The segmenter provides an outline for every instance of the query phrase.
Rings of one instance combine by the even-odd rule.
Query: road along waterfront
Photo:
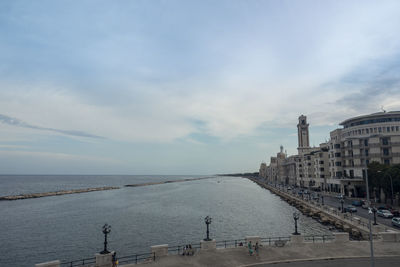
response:
[[[290,204],[295,206],[305,214],[314,218],[325,224],[330,224],[341,230],[349,233],[352,238],[368,240],[369,238],[369,227],[366,220],[362,218],[339,212],[338,209],[327,206],[308,198],[307,200],[298,197],[294,194],[286,192],[280,189],[254,178],[248,178],[251,180],[281,197]],[[380,232],[398,232],[397,229],[389,228],[385,226],[377,225],[372,227],[372,231],[375,239]]]

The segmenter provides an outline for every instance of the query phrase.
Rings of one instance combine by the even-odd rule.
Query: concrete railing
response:
[[[60,267],[60,261],[58,260],[54,261],[52,261],[43,263],[35,264],[35,267]]]

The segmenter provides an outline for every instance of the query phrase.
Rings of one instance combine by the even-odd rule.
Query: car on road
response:
[[[400,217],[396,217],[392,218],[392,224],[393,226],[400,227]]]
[[[345,207],[344,210],[345,212],[349,212],[352,213],[357,212],[357,208],[356,207],[352,205],[349,205]]]
[[[364,201],[364,202],[361,207],[364,209],[368,209],[368,203]]]
[[[344,195],[340,194],[339,194],[335,197],[339,199],[344,199],[345,198]]]
[[[388,210],[382,209],[378,209],[377,214],[379,216],[386,218],[392,218],[393,216],[393,214]]]
[[[362,206],[364,202],[363,200],[354,200],[353,202],[352,200],[352,205],[357,207],[358,206]]]
[[[394,217],[400,217],[400,211],[396,209],[391,208],[391,209],[388,210],[393,214]]]

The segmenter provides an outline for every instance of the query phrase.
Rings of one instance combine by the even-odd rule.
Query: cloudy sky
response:
[[[260,163],[276,153],[281,143],[290,155],[297,152],[297,117],[302,114],[306,115],[310,124],[311,144],[317,145],[327,139],[330,131],[338,127],[339,123],[349,117],[386,110],[400,110],[400,1],[336,0],[332,1],[204,0],[57,1],[3,0],[0,4],[0,174],[206,174],[257,171]]]

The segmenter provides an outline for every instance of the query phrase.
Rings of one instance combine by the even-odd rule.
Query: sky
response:
[[[1,0],[0,5],[0,174],[196,174],[200,175],[258,171],[261,162],[269,162],[269,158],[277,153],[281,144],[290,156],[297,153],[297,118],[304,113],[310,125],[310,144],[316,146],[329,139],[329,132],[339,127],[339,123],[351,117],[387,110],[400,110],[400,1],[378,0],[291,1],[223,0],[216,1],[184,0],[59,1]]]

